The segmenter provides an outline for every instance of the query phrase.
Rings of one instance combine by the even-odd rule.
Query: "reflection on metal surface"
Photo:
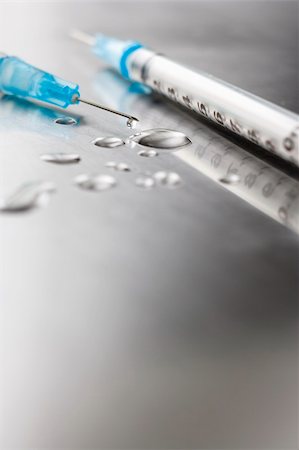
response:
[[[38,181],[24,184],[17,188],[17,190],[11,195],[5,199],[0,200],[0,212],[22,212],[27,211],[33,209],[37,207],[45,206],[48,202],[51,194],[55,191],[55,187],[53,183],[49,182],[42,182]]]
[[[286,225],[295,231],[299,233],[299,183],[295,180],[253,156],[250,156],[236,146],[225,143],[220,138],[211,142],[207,141],[205,146],[198,144],[196,148],[189,152],[179,152],[177,156],[215,181],[219,183],[238,196],[274,219]],[[232,182],[228,182],[223,180],[237,180]],[[283,215],[280,211],[284,211]]]
[[[162,149],[176,149],[190,144],[191,140],[184,134],[180,132],[161,128],[145,130],[130,138],[135,141],[142,146],[151,147]]]
[[[105,70],[97,75],[97,88],[99,95],[105,98],[109,94],[109,101],[115,103],[118,107],[130,109],[136,112],[153,126],[159,125],[172,126],[175,122],[179,128],[184,130],[191,138],[193,146],[175,151],[174,155],[201,172],[228,190],[279,222],[299,233],[299,182],[294,176],[290,176],[279,168],[272,165],[248,152],[199,121],[195,120],[193,116],[142,92],[132,90],[129,82],[125,81],[113,71]]]
[[[61,110],[57,109],[54,107],[46,107],[40,104],[28,101],[15,97],[4,95],[6,96],[0,97],[0,129],[6,132],[15,128],[22,132],[31,133],[35,132],[39,134],[46,135],[65,137],[73,134],[76,127],[70,126],[65,127],[53,126],[53,121],[54,122],[67,118],[71,123],[78,124],[82,122],[82,117],[76,114],[72,114],[72,116],[62,116]],[[12,122],[12,115],[14,120]]]

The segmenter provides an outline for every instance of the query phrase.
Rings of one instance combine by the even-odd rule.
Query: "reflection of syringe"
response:
[[[138,42],[130,41],[122,41],[99,34],[94,37],[76,30],[72,36],[92,46],[94,53],[119,71],[125,78],[144,83],[175,101],[223,126],[287,160],[299,166],[299,151],[298,147],[299,129],[299,116],[289,111],[213,77],[203,72],[195,72],[180,65],[146,48]]]
[[[188,116],[169,102],[165,103],[160,102],[158,107],[152,96],[142,94],[142,87],[125,80],[110,69],[97,73],[97,89],[100,96],[103,100],[108,101],[117,108],[121,107],[126,109],[133,110],[140,116],[144,116],[148,127],[156,127],[162,123],[167,127],[176,129],[178,127],[188,134],[192,139],[193,145],[177,151],[173,154],[225,188],[277,221],[299,233],[299,182],[295,179],[263,160],[247,152],[213,130],[205,124],[200,124],[192,117]],[[297,168],[293,168],[294,173]]]
[[[209,139],[201,129],[201,137],[202,141],[192,150],[179,150],[175,155],[183,160],[241,198],[279,222],[280,222],[299,233],[299,183],[295,180],[259,159],[252,155],[247,154],[235,145],[227,142],[222,138]]]

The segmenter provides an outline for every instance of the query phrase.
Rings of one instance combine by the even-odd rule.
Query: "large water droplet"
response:
[[[150,189],[154,187],[155,185],[155,179],[150,176],[145,175],[141,175],[135,180],[135,184],[139,187],[145,189]]]
[[[77,122],[74,118],[70,117],[60,117],[55,120],[55,123],[63,125],[73,125],[77,123]]]
[[[153,176],[158,183],[169,188],[175,188],[181,185],[182,181],[181,176],[174,172],[158,171]]]
[[[93,141],[93,144],[99,147],[113,148],[124,145],[125,143],[121,138],[115,137],[100,137],[102,138],[98,138]]]
[[[158,128],[159,129],[155,129],[145,130],[140,133],[133,136],[130,138],[133,140],[144,146],[165,149],[174,149],[182,147],[190,144],[191,140],[184,134],[180,132],[171,130]]]
[[[44,206],[48,203],[50,196],[55,190],[55,185],[50,182],[31,182],[22,185],[11,195],[6,199],[0,200],[0,211],[5,212],[20,212],[32,209],[39,206]]]
[[[150,149],[152,150],[143,150],[139,152],[138,153],[139,156],[146,157],[153,157],[158,156],[158,152],[154,150]]]
[[[104,165],[108,168],[115,169],[113,170],[120,171],[129,172],[131,170],[129,166],[125,163],[122,162],[118,163],[114,161],[110,161],[108,162]]]
[[[79,155],[78,154],[64,153],[50,153],[46,154],[40,156],[43,161],[50,162],[60,164],[65,164],[78,163],[81,159]]]
[[[232,174],[228,174],[224,177],[219,179],[220,182],[224,184],[235,184],[239,182],[240,181],[240,177],[239,175],[235,173],[230,173]]]
[[[77,176],[75,180],[75,183],[81,188],[86,190],[99,191],[104,191],[116,186],[116,179],[113,177],[109,175],[103,174],[82,174],[78,176]]]

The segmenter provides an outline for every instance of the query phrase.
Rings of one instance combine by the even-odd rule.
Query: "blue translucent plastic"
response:
[[[6,56],[0,59],[0,91],[6,94],[24,98],[32,98],[65,108],[71,104],[76,103],[79,96],[79,87],[76,83],[69,82],[34,67],[16,57],[10,56]]]
[[[97,56],[116,69],[121,73],[124,78],[130,79],[127,64],[127,58],[135,51],[143,47],[139,42],[133,41],[125,41],[114,38],[109,37],[98,33],[95,37],[96,38],[95,43],[93,47],[93,51]]]

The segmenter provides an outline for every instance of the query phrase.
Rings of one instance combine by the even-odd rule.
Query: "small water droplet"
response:
[[[81,160],[80,156],[78,154],[64,153],[50,153],[46,154],[40,156],[43,161],[50,162],[60,164],[64,164],[77,163]]]
[[[104,191],[116,186],[117,183],[115,178],[109,175],[103,174],[90,174],[92,175],[85,174],[81,174],[75,178],[75,183],[81,188],[86,190],[99,191]]]
[[[143,150],[139,152],[138,151],[138,155],[144,157],[153,157],[158,156],[158,152],[154,150]]]
[[[77,122],[74,118],[70,117],[61,117],[56,119],[55,118],[55,123],[63,125],[72,125],[77,124]]]
[[[125,143],[121,138],[115,137],[100,137],[102,138],[98,138],[93,141],[93,144],[99,147],[113,148],[124,145]]]
[[[182,147],[190,144],[191,140],[184,134],[180,132],[166,129],[159,129],[155,129],[145,130],[140,133],[133,136],[131,138],[141,145],[149,147],[159,148],[164,149],[174,149]]]
[[[55,192],[55,187],[53,183],[49,182],[31,182],[22,185],[11,195],[6,199],[0,200],[0,211],[5,212],[20,212],[29,210],[39,206],[44,206],[48,203],[51,193]]]
[[[106,167],[109,168],[113,169],[117,171],[121,171],[128,172],[131,170],[129,166],[125,163],[119,162],[121,163],[113,162],[115,161],[110,161],[105,164]]]
[[[235,173],[230,173],[232,174],[229,174],[224,177],[219,179],[220,182],[226,184],[235,184],[239,182],[240,181],[240,177],[239,175]]]
[[[128,127],[132,129],[136,128],[138,122],[137,120],[133,118],[129,118],[127,121],[127,127]]]
[[[183,183],[182,182],[181,176],[174,172],[158,171],[153,175],[156,181],[160,184],[166,187],[170,188],[174,188],[179,186]]]
[[[155,185],[155,179],[150,176],[149,176],[144,175],[140,176],[135,180],[135,184],[139,187],[145,189],[150,189],[154,187]]]

